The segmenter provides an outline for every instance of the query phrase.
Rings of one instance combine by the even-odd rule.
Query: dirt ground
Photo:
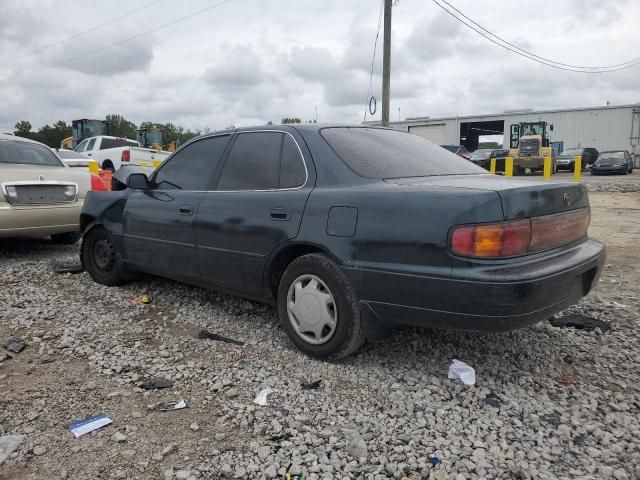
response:
[[[24,443],[0,468],[0,480],[74,478],[222,478],[224,458],[235,458],[242,466],[223,476],[234,478],[264,478],[261,470],[251,473],[257,437],[265,438],[276,465],[282,452],[293,447],[276,439],[287,413],[274,409],[267,416],[252,405],[253,393],[241,388],[246,378],[277,376],[290,371],[289,388],[298,388],[294,403],[298,430],[308,431],[303,418],[316,400],[315,393],[298,391],[302,373],[312,368],[339,402],[366,402],[374,396],[364,383],[354,384],[339,381],[343,366],[310,361],[290,348],[275,323],[273,309],[161,280],[139,282],[115,292],[74,276],[30,274],[28,283],[22,273],[45,264],[52,254],[73,257],[78,248],[52,246],[44,241],[6,243],[5,257],[0,259],[0,290],[17,292],[0,311],[0,340],[21,337],[30,345],[11,360],[0,361],[0,435],[24,434]],[[608,251],[607,268],[594,294],[619,302],[632,318],[640,295],[640,193],[614,193],[590,192],[592,209],[591,236],[606,243]],[[365,352],[347,368],[375,372],[389,371],[411,343],[428,342],[417,368],[426,372],[433,366],[428,356],[447,358],[462,345],[472,348],[476,341],[471,337],[418,332],[414,338]],[[254,333],[245,333],[247,344],[262,349],[255,355],[220,342],[213,349],[193,337],[205,324],[172,321],[187,310],[191,313],[213,308],[220,319],[218,327],[229,336],[239,335],[239,322],[252,321]],[[71,341],[58,328],[52,338],[46,330],[56,318],[81,308],[88,318],[93,307],[104,319],[103,329],[78,330]],[[102,412],[107,412],[115,424],[76,440],[67,429],[69,422]],[[172,390],[145,392],[131,385],[140,371],[161,374],[168,367],[173,379],[180,380]],[[515,352],[549,335],[547,327],[506,338]],[[149,411],[148,404],[180,398],[190,398],[189,409],[167,413]],[[347,473],[346,462],[334,472],[323,469],[323,478],[365,478],[365,474]],[[150,306],[122,304],[142,291],[159,300]],[[501,342],[485,341],[482,348],[493,353],[499,366]],[[127,326],[119,327],[116,312],[124,307],[134,312],[126,318]],[[246,428],[246,412],[257,423],[264,422],[268,429]],[[577,476],[580,468],[558,465],[568,479]],[[50,298],[64,291],[67,305],[52,305]],[[166,305],[161,300],[170,289],[178,300]],[[111,438],[117,430],[128,439],[120,443]],[[447,401],[468,395],[457,389]],[[629,391],[625,384],[612,393],[617,396]],[[531,478],[527,472],[514,472],[514,478]],[[37,304],[31,317],[20,312]],[[230,378],[218,370],[222,366],[233,371]],[[252,371],[253,361],[269,372]],[[104,347],[110,337],[118,340],[113,347]],[[159,357],[166,358],[173,366],[164,367]],[[478,479],[484,470],[470,469]],[[510,377],[502,383],[523,383]],[[278,479],[288,470],[278,467]],[[601,470],[594,470],[592,478],[599,478]],[[179,451],[171,450],[171,444],[179,444]],[[377,438],[364,436],[366,441],[375,442]],[[132,350],[122,354],[122,345]],[[423,475],[408,478],[437,478]],[[391,408],[381,403],[380,411]],[[122,380],[119,369],[128,376]],[[364,473],[368,465],[359,464]],[[207,468],[208,459],[215,459]]]

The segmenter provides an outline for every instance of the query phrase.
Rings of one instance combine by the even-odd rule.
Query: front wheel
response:
[[[298,258],[289,265],[281,278],[278,291],[278,307],[280,323],[294,345],[307,355],[321,359],[338,359],[346,357],[358,350],[365,340],[364,323],[361,317],[357,299],[348,279],[335,262],[323,254],[310,254]]]
[[[116,251],[112,236],[107,230],[102,227],[95,227],[85,235],[82,245],[82,262],[85,269],[95,282],[109,286],[121,285],[128,280],[125,274],[125,268],[121,260]]]

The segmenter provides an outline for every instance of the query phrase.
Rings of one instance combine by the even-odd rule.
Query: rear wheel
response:
[[[335,262],[322,254],[309,254],[294,260],[286,269],[280,281],[278,292],[278,307],[280,323],[294,345],[300,350],[310,356],[321,359],[341,359],[353,353],[363,344],[365,337],[364,326],[355,294],[348,279]]]
[[[113,241],[112,235],[102,227],[96,227],[85,235],[82,246],[82,257],[84,268],[95,282],[110,286],[120,285],[129,280],[125,274],[125,267],[117,253]]]
[[[66,232],[68,233],[57,234],[51,235],[52,242],[56,244],[75,244],[79,240],[81,236],[79,232]]]

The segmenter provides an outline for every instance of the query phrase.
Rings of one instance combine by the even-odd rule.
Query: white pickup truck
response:
[[[134,165],[151,166],[166,159],[170,154],[170,152],[153,150],[155,149],[142,148],[138,142],[127,138],[110,136],[95,136],[83,140],[74,150],[98,162],[101,168],[105,170],[116,171],[123,165]]]

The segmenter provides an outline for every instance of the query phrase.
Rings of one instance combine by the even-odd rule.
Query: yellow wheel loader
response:
[[[60,148],[72,150],[82,141],[87,138],[98,136],[107,135],[107,126],[108,124],[106,120],[84,119],[72,120],[72,136],[66,138],[61,141]]]
[[[512,124],[510,132],[510,145],[509,156],[513,157],[513,171],[514,175],[524,175],[527,168],[530,168],[531,172],[542,171],[544,167],[544,158],[547,156],[552,158],[552,172],[556,172],[555,160],[553,150],[550,143],[549,132],[553,130],[553,125],[550,125],[543,121],[537,122],[524,122],[517,124]]]

